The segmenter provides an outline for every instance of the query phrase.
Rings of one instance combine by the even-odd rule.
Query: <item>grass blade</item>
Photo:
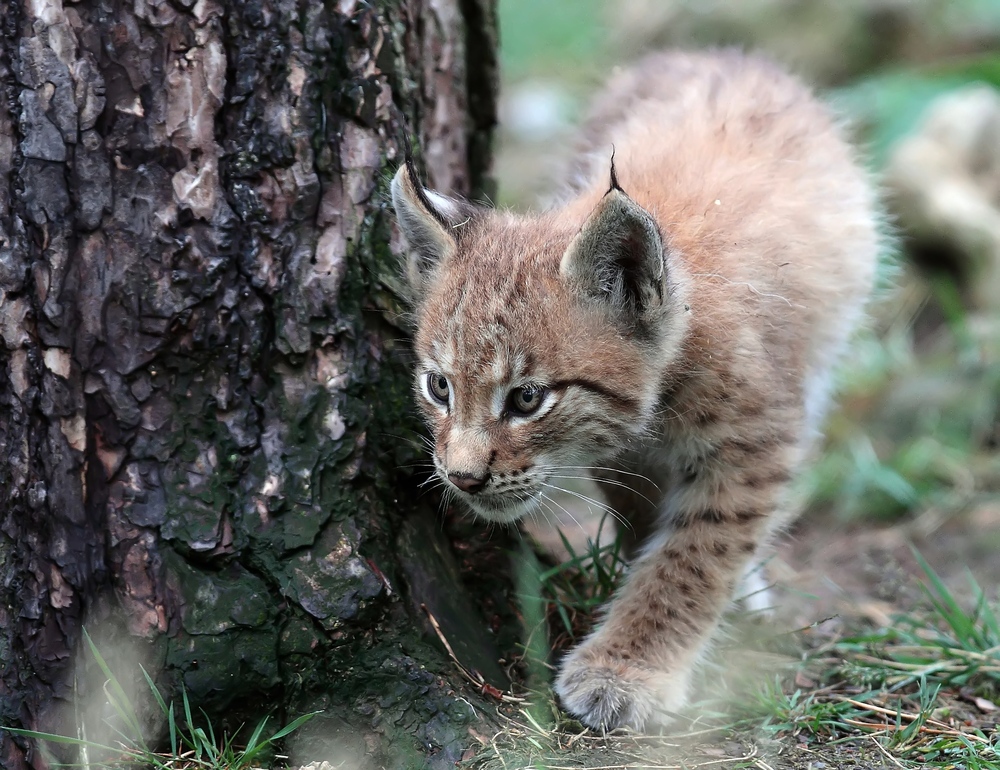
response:
[[[91,637],[84,627],[82,631],[84,639],[92,656],[106,678],[105,691],[108,696],[109,702],[126,725],[137,745],[144,747],[141,724],[128,696],[115,675],[110,668]]]
[[[166,715],[168,708],[158,689],[150,676],[143,666],[140,665],[140,669],[146,681],[153,696],[164,715]]]
[[[322,711],[313,711],[300,716],[268,738],[268,742],[279,740],[297,729],[316,716],[322,713]]]
[[[0,730],[4,730],[14,735],[61,744],[70,745],[105,750],[119,755],[122,751],[121,747],[113,747],[93,741],[55,734],[25,729],[8,727],[0,727]]]

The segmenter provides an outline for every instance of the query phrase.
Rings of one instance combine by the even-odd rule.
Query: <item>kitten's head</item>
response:
[[[415,304],[416,396],[434,436],[434,466],[441,479],[480,516],[495,521],[510,522],[537,508],[560,481],[586,476],[586,469],[618,452],[646,427],[657,400],[659,382],[676,315],[665,266],[664,244],[653,217],[624,193],[615,183],[585,218],[558,212],[536,216],[517,216],[446,197],[422,188],[411,163],[399,169],[392,183],[392,197],[399,225],[409,245],[406,273]]]

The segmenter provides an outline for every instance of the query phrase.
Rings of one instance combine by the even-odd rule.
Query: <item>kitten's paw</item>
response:
[[[666,725],[671,721],[670,713],[681,708],[687,700],[690,683],[690,671],[672,673],[657,671],[641,663],[622,660],[620,656],[602,651],[595,646],[585,645],[571,652],[563,663],[555,687],[564,708],[586,725],[596,729],[611,730],[620,727],[628,727],[638,731]]]

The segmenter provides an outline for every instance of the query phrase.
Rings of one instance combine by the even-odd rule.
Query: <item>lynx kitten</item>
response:
[[[724,611],[775,532],[795,513],[787,488],[814,445],[829,401],[832,371],[860,319],[873,283],[880,239],[873,190],[832,115],[804,86],[764,59],[732,51],[660,54],[615,77],[597,104],[585,132],[577,179],[563,205],[527,217],[481,207],[423,189],[410,163],[399,170],[391,184],[394,209],[409,246],[407,273],[415,304],[418,399],[433,432],[435,470],[457,497],[482,518],[509,523],[537,509],[559,478],[597,469],[608,504],[630,523],[634,555],[625,582],[590,635],[562,661],[555,688],[565,709],[592,727],[648,729],[666,723],[688,698],[693,671]]]

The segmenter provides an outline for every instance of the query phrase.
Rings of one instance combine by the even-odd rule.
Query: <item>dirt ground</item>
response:
[[[774,582],[781,615],[805,625],[827,616],[862,617],[878,625],[887,625],[894,611],[909,607],[921,598],[920,583],[923,573],[912,551],[915,547],[958,597],[970,597],[969,574],[991,598],[1000,592],[1000,499],[974,507],[961,514],[942,520],[932,510],[914,519],[891,525],[864,523],[842,523],[820,515],[806,516],[778,545],[776,556],[768,566],[769,577]]]

